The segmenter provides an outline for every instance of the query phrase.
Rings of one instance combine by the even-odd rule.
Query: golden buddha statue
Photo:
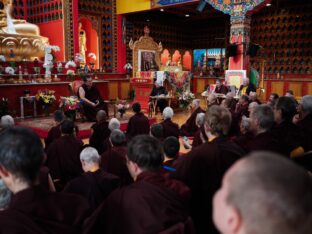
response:
[[[24,20],[12,19],[11,15],[12,7],[12,0],[0,0],[0,9],[2,5],[2,9],[0,11],[0,48],[3,54],[8,61],[16,61],[24,59],[32,60],[35,58],[44,57],[44,45],[48,43],[48,38],[40,36],[40,30],[38,26],[30,23]]]

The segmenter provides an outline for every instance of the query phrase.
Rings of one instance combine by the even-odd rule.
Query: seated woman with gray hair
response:
[[[10,127],[13,127],[15,123],[13,117],[9,115],[5,115],[1,117],[0,128],[0,132]]]
[[[252,140],[254,136],[252,132],[251,131],[251,122],[250,118],[248,118],[244,116],[243,115],[239,126],[240,130],[240,135],[238,136],[233,137],[232,141],[239,145],[240,146],[244,149],[246,150],[246,148],[245,146]]]
[[[205,117],[205,113],[198,113],[196,117],[196,121],[195,121],[198,128],[197,132],[194,134],[194,138],[191,146],[190,142],[189,144],[188,138],[184,138],[183,141],[184,146],[187,150],[188,149],[194,148],[204,143],[208,140],[206,135],[204,127]]]
[[[172,118],[174,114],[173,109],[170,107],[166,107],[163,111],[163,115],[164,121],[160,123],[163,127],[163,137],[166,138],[170,136],[175,136],[173,137],[179,138],[179,136],[180,132],[178,124],[172,122]]]
[[[120,122],[117,118],[113,118],[109,121],[109,125],[108,128],[112,131],[116,129],[120,129]]]

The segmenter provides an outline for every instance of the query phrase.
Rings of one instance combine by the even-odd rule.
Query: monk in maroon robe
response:
[[[278,143],[279,149],[279,153],[288,157],[293,157],[303,155],[304,151],[303,135],[299,127],[292,122],[292,120],[297,111],[296,110],[297,105],[293,98],[283,96],[278,99],[273,110],[274,112],[274,118],[276,124],[272,130],[272,134]]]
[[[66,120],[62,122],[61,128],[62,136],[58,139],[53,142],[49,147],[47,153],[47,165],[50,170],[51,175],[54,180],[59,181],[60,186],[64,185],[70,180],[82,174],[82,170],[80,161],[79,156],[82,149],[83,143],[82,141],[76,138],[73,134],[74,125],[72,121]]]
[[[193,149],[186,155],[178,159],[175,165],[177,170],[175,176],[177,178],[186,183],[191,189],[192,194],[191,203],[191,216],[194,222],[197,233],[217,233],[212,222],[212,199],[215,192],[220,188],[223,175],[230,166],[237,160],[243,156],[245,152],[240,147],[234,143],[229,141],[226,137],[231,125],[231,113],[226,109],[219,106],[209,107],[206,113],[205,124],[204,124],[206,133],[209,141]]]
[[[126,133],[127,133],[127,138],[130,139],[136,136],[136,135],[145,134],[149,134],[149,121],[147,117],[141,111],[141,107],[139,103],[134,103],[132,107],[132,108],[135,113],[129,120]]]
[[[163,137],[166,138],[170,136],[175,136],[173,137],[179,138],[180,132],[179,126],[171,120],[173,116],[173,111],[171,107],[166,107],[163,112],[163,115],[164,121],[160,123],[163,127]]]
[[[80,157],[82,167],[85,173],[69,182],[63,191],[69,193],[80,195],[86,198],[89,202],[90,207],[93,211],[98,207],[111,192],[119,186],[119,178],[116,176],[103,171],[100,167],[100,160],[101,158],[96,149],[91,147],[87,147],[81,152]]]
[[[219,94],[223,94],[225,95],[229,92],[228,88],[224,85],[222,83],[220,79],[217,79],[216,82],[216,86],[214,92],[215,93]]]
[[[83,77],[84,84],[78,89],[78,94],[79,98],[84,102],[82,102],[83,108],[83,113],[87,119],[87,120],[91,122],[95,122],[96,120],[96,115],[99,110],[103,110],[106,112],[107,116],[109,116],[108,107],[106,103],[103,100],[98,90],[92,83],[92,77],[88,76],[89,77]]]
[[[60,127],[61,123],[64,119],[65,118],[63,112],[59,110],[58,110],[54,112],[54,116],[55,126],[54,126],[50,129],[48,133],[47,138],[45,138],[45,148],[47,151],[48,146],[56,139],[60,137],[61,135]]]
[[[89,144],[96,149],[101,154],[106,151],[109,147],[107,143],[107,139],[108,139],[111,132],[109,128],[108,129],[109,122],[108,124],[107,117],[105,111],[101,110],[99,110],[96,117],[97,121],[96,123],[91,126],[91,131],[92,133],[89,140]]]
[[[39,170],[44,158],[44,152],[41,141],[35,133],[28,129],[18,127],[7,130],[0,137],[0,161],[1,167],[0,176],[14,195],[7,209],[0,212],[0,233],[36,233],[40,234],[47,233],[55,234],[60,233],[81,233],[83,221],[89,216],[89,208],[86,200],[78,196],[51,192],[37,185]]]
[[[254,151],[261,151],[265,150],[266,151],[279,152],[278,146],[277,142],[272,133],[271,130],[274,124],[274,116],[273,111],[271,107],[267,105],[260,105],[255,107],[251,114],[250,118],[251,124],[251,130],[254,135],[254,138],[253,138],[248,142],[246,146],[246,150],[249,152]]]
[[[197,114],[206,112],[200,107],[200,101],[199,99],[195,99],[194,101],[193,99],[193,111],[191,115],[187,120],[181,127],[181,135],[184,136],[195,136],[193,135],[197,132],[198,128],[196,121]]]
[[[106,172],[116,175],[120,178],[120,184],[123,185],[127,185],[133,182],[133,180],[129,173],[126,162],[127,147],[126,146],[126,138],[124,134],[124,133],[119,130],[113,130],[109,138],[112,145],[112,147],[106,151],[101,155],[101,168]]]
[[[297,124],[304,137],[304,143],[303,141],[305,151],[307,152],[312,150],[312,102],[312,95],[305,95],[299,103],[298,107],[299,119],[300,119],[298,123]]]

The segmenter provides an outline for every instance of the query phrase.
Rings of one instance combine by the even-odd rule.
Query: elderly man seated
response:
[[[8,128],[13,127],[15,123],[13,117],[9,115],[5,115],[1,117],[0,128],[0,132]]]

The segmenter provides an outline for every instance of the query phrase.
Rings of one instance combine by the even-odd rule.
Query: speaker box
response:
[[[251,56],[249,57],[254,57],[256,56],[258,51],[260,48],[260,46],[256,44],[250,44],[248,49],[247,51],[247,55]]]
[[[235,57],[237,55],[237,51],[238,47],[236,44],[232,44],[228,45],[227,49],[227,53],[229,57]]]

